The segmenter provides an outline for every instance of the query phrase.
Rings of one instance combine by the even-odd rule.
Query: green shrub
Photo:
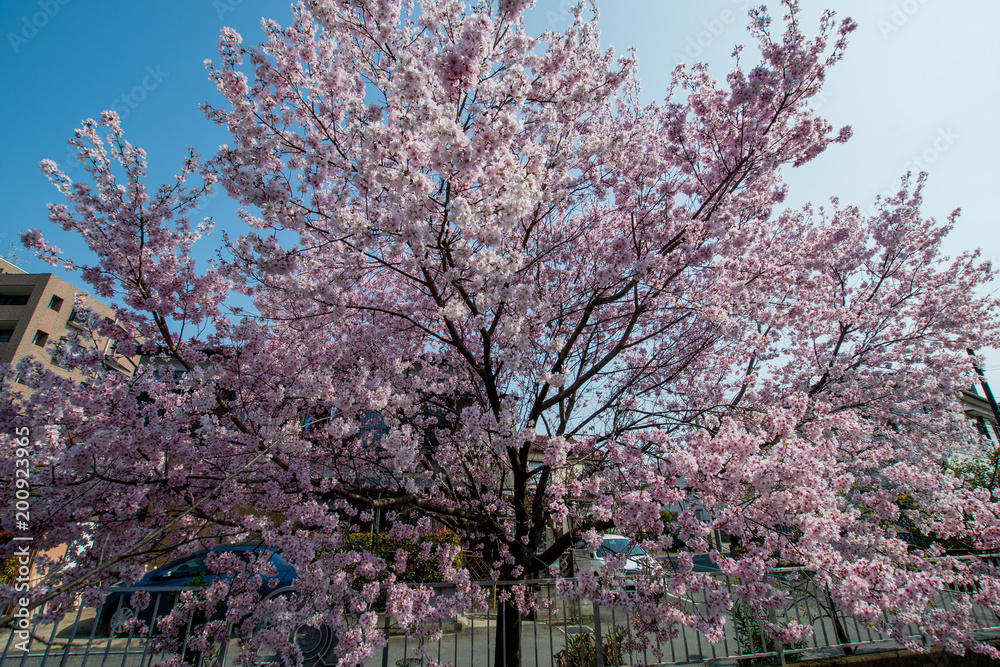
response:
[[[757,618],[753,616],[742,601],[737,600],[733,608],[734,629],[736,636],[740,654],[751,654],[773,652],[777,650],[774,640],[763,628]],[[772,664],[773,658],[766,658],[743,659],[737,662],[744,667],[756,664]],[[785,652],[785,661],[794,661],[801,657],[801,653],[795,653]],[[798,642],[792,646],[784,647],[786,651],[790,649],[799,649],[807,647],[805,642]]]
[[[369,551],[383,559],[391,567],[395,561],[397,551],[402,550],[407,553],[407,561],[406,570],[398,576],[398,580],[413,583],[422,583],[442,581],[443,576],[437,561],[435,547],[446,546],[461,546],[459,536],[451,530],[444,529],[433,534],[426,536],[415,542],[408,540],[389,540],[387,532],[375,533],[351,533],[345,536],[343,550],[348,551],[360,550]],[[426,543],[432,545],[428,558],[422,557],[423,547]],[[462,566],[461,552],[456,557],[453,566],[457,568]]]
[[[18,560],[16,556],[12,556],[4,559],[0,559],[0,584],[12,584],[17,574],[18,564]],[[14,535],[5,531],[0,531],[0,545],[5,545],[10,542]]]
[[[553,655],[556,660],[557,667],[596,667],[596,655],[594,639],[590,632],[584,632],[566,636],[566,647]],[[609,667],[622,665],[626,665],[625,648],[627,636],[626,629],[620,626],[615,626],[603,636],[602,641],[604,664]]]

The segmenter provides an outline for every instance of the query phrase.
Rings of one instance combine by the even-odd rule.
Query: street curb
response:
[[[442,622],[440,628],[444,634],[449,634],[460,633],[471,625],[470,620],[463,614],[459,614],[454,620]],[[392,621],[389,626],[389,636],[402,636],[407,633]],[[385,613],[378,613],[378,628],[385,628]]]
[[[995,660],[987,656],[969,651],[963,656],[954,655],[938,647],[925,653],[916,653],[904,650],[900,650],[861,654],[842,657],[795,661],[787,664],[806,667],[908,667],[1000,667],[1000,660]],[[1000,648],[1000,639],[983,642],[996,648]]]

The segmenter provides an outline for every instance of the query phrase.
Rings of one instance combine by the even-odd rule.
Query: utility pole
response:
[[[1000,410],[986,379],[984,372],[978,363],[974,350],[967,348],[967,352],[972,359],[973,366],[979,378],[980,384],[984,391],[986,398],[994,417],[993,429],[997,437],[997,452],[1000,453]],[[995,487],[997,480],[998,469],[1000,469],[1000,461],[997,460],[996,452],[992,457],[993,469],[989,485],[990,492]]]
[[[988,403],[995,419],[993,426],[994,431],[998,437],[998,442],[1000,442],[1000,430],[997,429],[1000,424],[1000,410],[989,386],[984,373],[977,360],[974,350],[967,348],[967,352],[972,359],[973,366],[979,378],[980,384],[983,389]]]

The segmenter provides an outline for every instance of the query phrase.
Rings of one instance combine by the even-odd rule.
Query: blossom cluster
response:
[[[184,597],[167,624],[200,612],[199,645],[225,640],[234,626],[249,660],[263,644],[301,661],[288,630],[305,624],[337,631],[342,664],[360,664],[383,642],[376,616],[380,604],[414,637],[431,638],[436,620],[483,606],[486,597],[469,572],[510,583],[498,597],[498,637],[516,637],[520,615],[539,604],[520,582],[553,570],[580,539],[594,549],[614,530],[673,558],[633,592],[621,586],[624,558],[610,558],[606,571],[559,582],[561,592],[629,607],[648,636],[667,637],[685,625],[720,640],[729,610],[738,603],[761,618],[790,601],[773,576],[777,566],[802,566],[837,606],[903,642],[907,624],[949,649],[991,651],[972,636],[971,604],[1000,610],[998,571],[984,560],[949,558],[954,543],[978,552],[1000,548],[1000,509],[995,492],[971,487],[942,464],[972,434],[956,401],[972,379],[966,349],[998,345],[998,303],[983,290],[997,275],[974,251],[945,258],[941,244],[956,220],[929,220],[920,211],[926,175],[908,176],[868,214],[842,203],[784,211],[783,168],[804,164],[851,132],[834,128],[810,106],[855,26],[826,12],[813,38],[804,33],[797,1],[787,0],[780,32],[761,9],[750,16],[762,60],[716,81],[705,64],[677,67],[664,103],[640,104],[635,58],[602,49],[595,19],[578,6],[566,31],[533,37],[524,30],[524,0],[476,3],[312,0],[295,6],[289,26],[265,22],[265,43],[250,47],[231,29],[219,36],[219,60],[207,64],[223,102],[204,111],[233,138],[204,162],[192,151],[171,183],[149,188],[145,152],[129,144],[114,113],[86,121],[71,140],[93,183],[73,182],[50,161],[41,167],[67,202],[49,207],[50,221],[79,235],[98,259],[81,270],[100,296],[119,299],[121,328],[109,333],[146,362],[128,377],[106,368],[97,356],[77,359],[89,382],[77,385],[26,361],[18,370],[30,397],[13,388],[13,368],[1,375],[0,417],[33,433],[33,519],[38,549],[68,544],[67,560],[41,563],[44,579],[31,601],[62,613],[102,595],[114,573],[134,582],[147,564],[211,544],[258,540],[279,551],[299,574],[288,594],[263,601],[255,597],[265,563],[219,560],[227,581]],[[243,208],[215,263],[199,264],[191,255],[211,226],[189,221],[200,199],[218,187]],[[457,591],[446,599],[413,578],[429,562]],[[738,583],[732,590],[694,569],[695,556],[705,554]],[[443,527],[453,530],[465,554],[456,568],[457,546],[422,539]],[[943,590],[975,590],[945,613],[934,601]],[[31,230],[23,241],[54,262],[60,251]],[[764,624],[781,642],[801,639],[804,626]],[[12,473],[13,441],[0,433],[0,474]],[[385,532],[385,549],[350,536]],[[928,536],[913,547],[903,533]]]

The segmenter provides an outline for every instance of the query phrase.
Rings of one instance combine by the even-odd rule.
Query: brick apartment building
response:
[[[33,356],[58,375],[77,381],[85,380],[82,372],[56,363],[53,359],[53,345],[57,345],[73,331],[78,332],[83,343],[102,350],[105,354],[104,362],[107,367],[131,376],[136,368],[133,360],[114,353],[112,341],[90,330],[83,319],[75,310],[77,296],[86,292],[50,273],[29,273],[0,258],[0,364],[16,364],[25,357]],[[109,306],[88,296],[85,301],[86,307],[98,316],[115,322],[115,313]],[[45,555],[58,560],[67,550],[63,545],[50,550]],[[14,388],[24,397],[30,392],[27,387],[15,383]],[[33,562],[29,578],[34,580],[37,576]],[[33,550],[30,555],[33,561],[36,554]]]
[[[7,261],[0,259],[0,364],[15,364],[24,357],[31,356],[49,365],[52,371],[66,378],[82,380],[82,375],[76,370],[58,365],[52,358],[52,344],[58,345],[74,329],[88,344],[105,351],[105,363],[111,368],[130,375],[136,369],[131,360],[115,354],[111,341],[89,330],[83,323],[74,306],[77,296],[86,292],[50,273],[28,273]],[[99,316],[114,322],[116,314],[109,306],[88,296],[85,305]]]

